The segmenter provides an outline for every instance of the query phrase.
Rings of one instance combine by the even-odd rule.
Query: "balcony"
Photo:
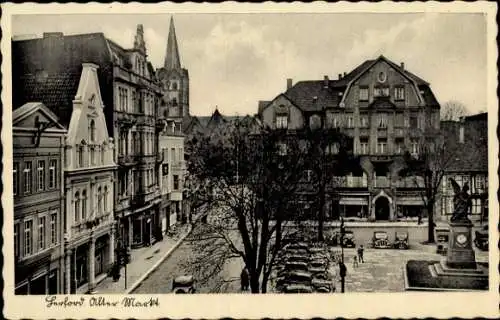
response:
[[[350,188],[367,188],[367,181],[366,177],[348,176],[346,178],[345,187]]]
[[[136,124],[137,120],[135,116],[131,114],[121,111],[120,111],[116,113],[117,115],[117,120],[119,124],[125,127],[130,127]]]
[[[380,138],[387,138],[388,133],[387,132],[387,128],[378,128],[377,133],[377,137]]]
[[[134,156],[129,155],[125,155],[123,156],[119,156],[118,159],[118,165],[122,167],[127,167],[134,166],[137,162]]]
[[[373,179],[375,189],[376,188],[386,188],[390,187],[390,179],[386,177],[375,177],[374,181]]]
[[[132,207],[139,207],[144,206],[151,203],[160,195],[159,192],[159,188],[155,185],[143,189],[141,193],[139,193],[131,197],[130,201]]]
[[[395,186],[396,188],[407,189],[420,188],[424,188],[425,186],[424,179],[421,177],[404,177],[402,178],[401,178],[395,182]]]

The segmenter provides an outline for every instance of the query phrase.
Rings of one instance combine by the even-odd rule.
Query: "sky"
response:
[[[405,62],[405,68],[430,83],[434,93],[441,104],[452,100],[462,102],[472,114],[487,110],[487,74],[486,19],[482,13],[315,13],[203,14],[175,13],[174,19],[182,66],[190,72],[190,109],[192,115],[210,115],[217,107],[224,115],[240,115],[257,113],[258,100],[270,100],[286,90],[286,78],[292,78],[294,83],[303,80],[321,80],[326,75],[335,80],[339,73],[348,72],[366,60],[375,58],[382,54],[396,63]],[[155,68],[161,67],[164,61],[171,14],[95,15],[17,15],[12,18],[12,35],[40,35],[44,32],[61,32],[68,34],[99,32],[126,48],[132,47],[137,24],[143,24],[145,35],[148,57]]]

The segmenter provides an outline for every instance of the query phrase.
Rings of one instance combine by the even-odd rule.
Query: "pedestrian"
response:
[[[363,245],[360,245],[357,250],[358,257],[358,261],[362,263],[364,263],[364,259],[363,256],[364,250]]]
[[[249,276],[247,268],[245,266],[242,271],[240,276],[241,284],[241,290],[244,291],[248,290],[249,284]]]
[[[353,268],[357,268],[358,266],[358,262],[357,257],[355,254],[353,257]]]
[[[418,217],[417,223],[419,226],[422,222],[422,214],[423,213],[419,212]]]

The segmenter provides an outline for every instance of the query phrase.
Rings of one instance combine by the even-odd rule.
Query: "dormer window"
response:
[[[405,100],[405,88],[403,87],[396,87],[394,90],[395,95],[394,93],[395,100],[399,100],[400,101]]]
[[[369,94],[368,89],[368,87],[360,87],[359,92],[359,100],[362,101],[368,101]]]
[[[389,87],[375,87],[374,90],[374,97],[388,97],[389,95]]]

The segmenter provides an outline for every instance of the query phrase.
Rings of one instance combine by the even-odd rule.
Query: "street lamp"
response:
[[[344,223],[343,216],[341,216],[340,233],[341,237],[340,241],[341,249],[341,261],[339,265],[339,271],[341,279],[341,293],[345,293],[345,285],[346,267],[344,263],[344,242],[345,228]]]

